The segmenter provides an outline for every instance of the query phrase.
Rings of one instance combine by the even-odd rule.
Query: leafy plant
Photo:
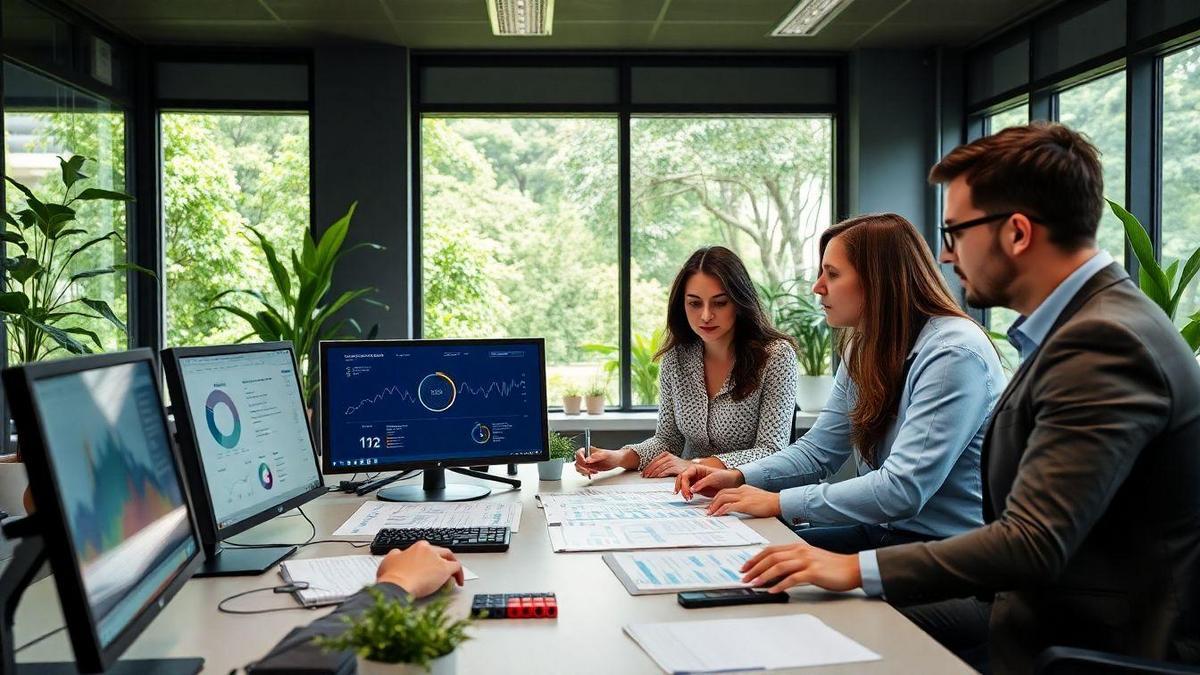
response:
[[[0,236],[15,256],[1,259],[5,271],[4,292],[0,294],[0,313],[9,327],[10,351],[19,363],[38,361],[61,350],[76,354],[92,352],[87,340],[102,352],[104,348],[97,333],[79,326],[63,325],[77,318],[109,321],[124,334],[127,328],[105,301],[83,296],[78,283],[85,279],[135,270],[153,276],[150,270],[128,263],[121,263],[84,270],[74,270],[71,263],[82,253],[92,247],[111,240],[124,241],[115,229],[94,237],[84,228],[71,226],[76,222],[76,203],[93,201],[132,201],[132,197],[126,193],[91,187],[79,189],[89,176],[81,171],[87,157],[75,155],[66,160],[59,157],[63,194],[58,201],[38,198],[29,188],[9,176],[4,178],[24,196],[26,207],[12,215],[4,209],[4,229]]]
[[[385,247],[372,243],[360,243],[341,251],[356,205],[355,201],[344,216],[339,219],[315,243],[311,233],[305,232],[300,255],[294,249],[290,251],[291,272],[280,262],[275,248],[264,234],[252,226],[246,226],[257,240],[256,244],[263,252],[274,283],[275,294],[282,299],[282,307],[265,293],[256,289],[229,289],[218,294],[209,301],[214,302],[231,295],[245,295],[258,302],[262,309],[254,313],[231,305],[215,305],[211,310],[231,312],[249,324],[253,332],[240,338],[239,342],[256,336],[263,341],[291,341],[295,348],[301,371],[301,381],[306,404],[310,403],[319,384],[318,365],[310,356],[318,341],[363,337],[364,331],[354,318],[343,319],[330,326],[325,325],[334,314],[356,299],[388,310],[387,305],[366,296],[378,290],[373,287],[344,291],[331,301],[327,301],[335,265],[345,255],[362,247],[382,252]],[[365,332],[367,339],[375,338],[378,325]]]
[[[565,461],[574,458],[575,454],[576,446],[573,440],[556,432],[551,431],[549,435],[549,440],[550,452],[549,456],[550,460],[556,460]]]
[[[1120,220],[1139,264],[1139,285],[1144,294],[1162,309],[1173,322],[1175,319],[1181,297],[1189,285],[1200,271],[1200,247],[1190,255],[1180,274],[1180,260],[1172,260],[1165,269],[1160,266],[1154,255],[1154,249],[1148,234],[1138,219],[1119,204],[1111,200],[1107,200],[1112,211]],[[1188,317],[1190,321],[1179,331],[1195,354],[1200,354],[1200,311]]]
[[[586,396],[591,397],[604,397],[607,393],[607,385],[600,382],[593,382],[586,391]]]
[[[404,663],[417,665],[429,670],[432,661],[451,652],[460,644],[467,640],[466,630],[473,622],[472,618],[453,620],[447,614],[449,598],[444,595],[420,608],[410,602],[388,599],[380,590],[372,588],[367,590],[375,601],[360,615],[342,617],[348,629],[339,636],[319,636],[314,639],[315,644],[326,651],[353,651],[364,659],[385,663]]]
[[[563,391],[565,397],[577,397],[581,395],[581,390],[578,386],[574,385],[568,385]]]
[[[766,304],[776,328],[794,337],[798,343],[800,365],[806,375],[813,376],[830,374],[832,349],[832,332],[821,309],[808,290],[812,285],[802,278],[772,286],[758,285],[759,293]]]
[[[633,389],[641,403],[652,404],[658,402],[659,386],[659,363],[654,359],[654,355],[663,343],[664,333],[663,328],[654,330],[650,336],[635,334],[632,339],[630,372]],[[585,344],[580,347],[587,352],[600,354],[611,357],[603,365],[606,375],[611,377],[619,372],[620,364],[618,347],[610,345],[596,344]]]

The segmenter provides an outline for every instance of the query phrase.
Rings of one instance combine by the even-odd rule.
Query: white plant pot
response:
[[[564,461],[556,459],[552,459],[547,461],[541,461],[537,463],[539,479],[543,481],[561,481]]]
[[[581,411],[583,399],[582,396],[563,396],[563,403],[564,413],[568,415],[579,415]]]
[[[359,675],[453,675],[457,672],[456,665],[456,651],[451,651],[450,653],[436,659],[429,664],[429,670],[413,664],[403,663],[389,663],[367,660],[360,656],[357,657],[357,671]]]
[[[588,415],[596,415],[603,414],[605,410],[605,397],[601,395],[602,396],[586,396],[586,407]]]
[[[826,404],[832,392],[834,377],[829,375],[817,376],[802,375],[798,377],[796,395],[797,405],[805,412],[819,412]]]

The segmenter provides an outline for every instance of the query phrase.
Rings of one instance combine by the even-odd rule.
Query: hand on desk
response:
[[[691,500],[694,494],[713,497],[721,490],[741,486],[744,482],[744,476],[737,469],[719,469],[701,464],[693,464],[677,476],[674,492],[679,493],[687,500]]]
[[[642,470],[642,477],[647,478],[657,478],[680,475],[694,464],[665,450],[652,459]]]
[[[770,592],[781,592],[796,585],[808,583],[831,591],[847,591],[860,587],[862,583],[861,573],[857,554],[845,555],[832,553],[812,546],[804,542],[766,547],[742,566],[743,581],[757,587],[765,586],[771,580]]]
[[[425,541],[421,541],[406,549],[402,550],[396,549],[389,551],[381,562],[377,572],[377,582],[389,582],[401,587],[415,598],[421,598],[431,594],[444,586],[449,579],[453,578],[460,587],[464,582],[462,566],[450,550],[432,545]]]
[[[585,457],[583,448],[578,449],[575,456],[575,467],[578,473],[585,476],[589,476],[596,473],[616,468],[636,469],[640,460],[633,450],[626,448],[615,450],[609,450],[591,446],[589,456]]]
[[[707,508],[707,514],[713,516],[719,516],[734,512],[741,513],[755,517],[776,517],[781,515],[780,495],[752,486],[742,485],[738,487],[723,489],[718,492]]]

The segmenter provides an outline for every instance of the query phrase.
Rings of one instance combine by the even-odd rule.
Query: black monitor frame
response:
[[[57,483],[46,441],[47,433],[34,409],[33,386],[36,381],[91,370],[129,364],[143,364],[153,382],[160,410],[164,410],[157,368],[152,350],[142,348],[131,351],[28,364],[4,370],[2,377],[19,435],[22,456],[37,509],[35,515],[44,542],[45,552],[51,566],[77,665],[81,672],[99,672],[109,669],[200,567],[204,558],[194,515],[187,500],[187,492],[178,452],[171,440],[165,412],[161,415],[162,433],[172,455],[177,484],[188,512],[191,535],[196,544],[195,552],[154,598],[105,647],[101,644],[84,586],[66,516],[64,503]]]
[[[288,341],[219,346],[170,348],[162,351],[162,360],[172,404],[178,444],[185,469],[185,474],[205,553],[211,558],[218,552],[220,542],[258,525],[327,493],[324,477],[317,459],[315,441],[310,424],[306,424],[313,460],[319,481],[315,488],[265,509],[238,522],[219,528],[213,507],[196,430],[189,413],[191,409],[183,381],[181,360],[191,358],[278,351],[286,350],[290,354],[296,377],[297,392],[300,402],[304,401],[299,378],[299,368],[292,343]]]
[[[322,466],[326,474],[360,473],[365,470],[372,472],[422,470],[433,470],[480,465],[518,463],[529,463],[549,460],[548,432],[549,428],[546,400],[545,341],[540,336],[527,338],[449,339],[392,339],[321,341],[319,347],[321,381],[320,388],[321,410]],[[535,344],[538,350],[541,399],[541,437],[543,453],[537,456],[483,455],[458,458],[451,460],[426,460],[373,465],[365,469],[361,467],[333,467],[330,449],[331,439],[328,386],[326,375],[329,371],[328,362],[328,349],[333,348],[351,348],[442,347],[494,345],[526,345]]]

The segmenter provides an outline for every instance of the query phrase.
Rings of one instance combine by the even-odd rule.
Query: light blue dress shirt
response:
[[[1095,274],[1113,263],[1112,257],[1106,251],[1100,251],[1063,280],[1047,298],[1027,317],[1019,317],[1008,331],[1008,339],[1018,351],[1022,362],[1036,351],[1068,303]],[[859,559],[863,590],[869,595],[882,596],[883,588],[875,550],[860,552]]]
[[[739,467],[749,485],[779,492],[783,519],[792,525],[877,524],[936,537],[948,537],[982,525],[980,450],[989,414],[1005,383],[997,352],[982,329],[971,320],[960,317],[936,317],[929,320],[919,334],[910,353],[911,363],[903,385],[895,419],[880,445],[875,468],[865,463],[852,445],[849,413],[855,401],[855,388],[844,367],[838,371],[830,399],[812,427],[802,438],[778,453]],[[823,483],[853,452],[857,467],[857,477],[837,483]]]

